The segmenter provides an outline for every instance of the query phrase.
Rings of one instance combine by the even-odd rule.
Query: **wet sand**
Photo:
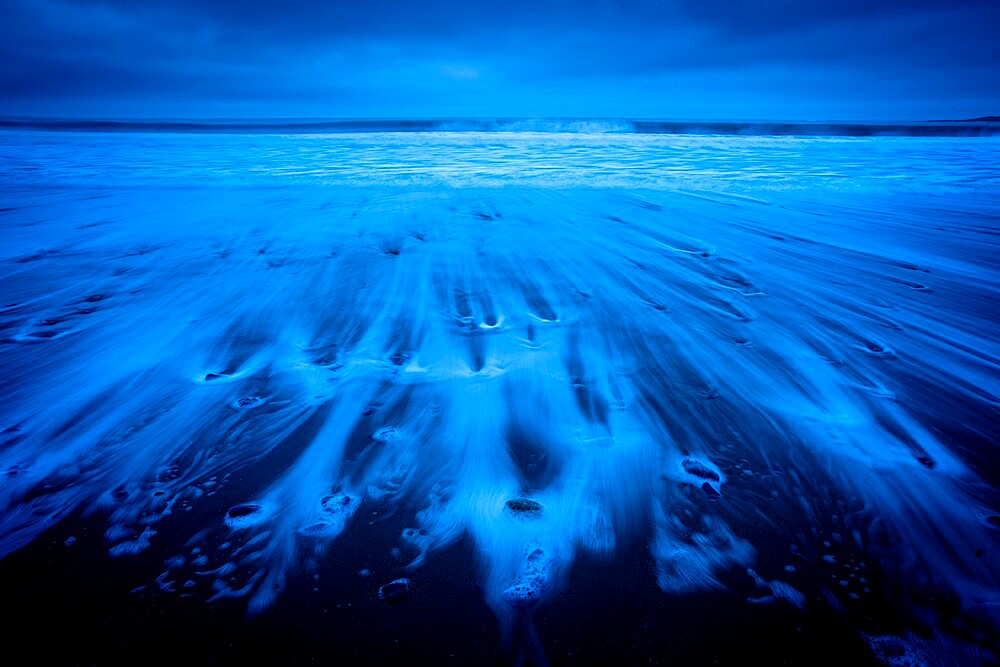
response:
[[[132,650],[168,650],[197,663],[268,654],[296,661],[403,657],[434,662],[740,664],[754,657],[796,663],[815,652],[875,664],[911,659],[969,665],[995,658],[998,615],[998,291],[1000,287],[997,176],[978,161],[993,144],[951,139],[823,140],[659,137],[654,146],[607,138],[422,137],[158,137],[147,140],[64,134],[62,139],[11,133],[0,154],[10,176],[0,190],[2,245],[0,456],[0,582],[26,610],[17,630],[35,633],[47,617],[78,624],[71,645],[34,645],[35,654],[82,662],[120,660]],[[844,164],[867,148],[898,161]],[[671,159],[643,163],[642,149]]]

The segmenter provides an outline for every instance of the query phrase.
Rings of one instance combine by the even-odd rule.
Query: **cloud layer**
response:
[[[187,117],[222,116],[339,117],[488,116],[589,116],[819,119],[964,117],[998,113],[1000,102],[1000,41],[994,37],[1000,9],[993,1],[819,2],[764,0],[751,4],[721,0],[529,2],[473,3],[444,0],[422,3],[375,0],[363,3],[237,0],[5,0],[5,20],[0,32],[0,113],[11,115]]]

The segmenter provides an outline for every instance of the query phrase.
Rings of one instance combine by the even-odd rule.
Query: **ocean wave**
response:
[[[0,120],[0,129],[81,132],[198,133],[243,134],[335,134],[401,132],[411,133],[444,132],[454,133],[475,132],[517,133],[644,134],[751,136],[821,136],[869,137],[876,136],[958,137],[995,136],[1000,134],[1000,122],[986,120],[909,122],[903,123],[739,121],[699,121],[665,120],[524,118],[411,119],[224,119],[186,120],[7,118]]]

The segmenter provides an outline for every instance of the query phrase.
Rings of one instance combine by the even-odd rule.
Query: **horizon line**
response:
[[[274,117],[120,118],[29,116],[0,116],[0,130],[104,132],[197,133],[329,133],[333,134],[391,132],[421,133],[438,132],[629,134],[684,134],[844,136],[992,136],[1000,134],[1000,116],[984,116],[970,119],[902,121],[882,120],[726,120],[539,116],[517,117],[423,117],[404,118],[346,117]]]

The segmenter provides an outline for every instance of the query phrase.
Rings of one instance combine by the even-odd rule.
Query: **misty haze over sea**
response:
[[[623,134],[724,135],[759,136],[992,136],[1000,134],[1000,117],[987,116],[965,120],[889,121],[867,122],[851,121],[671,120],[595,118],[468,118],[418,119],[330,119],[280,118],[136,119],[0,118],[0,128],[60,131],[110,132],[157,132],[249,134],[273,133],[280,134],[321,134],[395,132],[461,132]]]

